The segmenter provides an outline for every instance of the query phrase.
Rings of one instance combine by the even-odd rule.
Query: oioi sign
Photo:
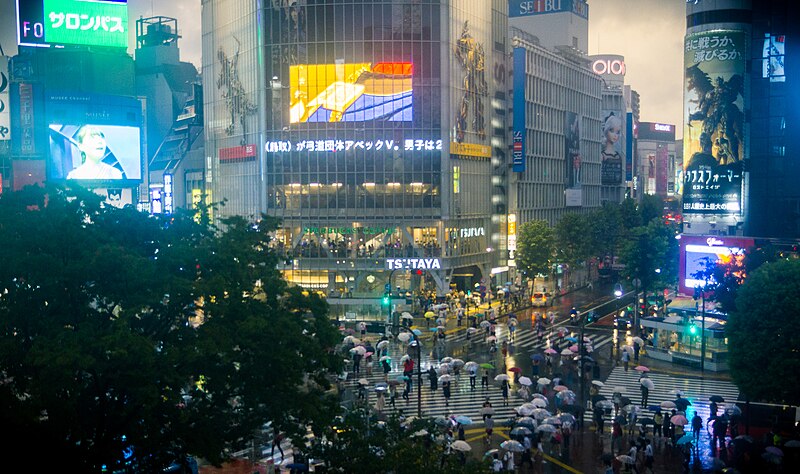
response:
[[[127,0],[107,0],[103,1],[87,0],[17,0],[18,45],[48,47],[52,45],[82,45],[127,48],[128,42],[128,23]]]

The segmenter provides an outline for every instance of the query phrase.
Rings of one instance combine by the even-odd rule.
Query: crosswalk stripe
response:
[[[638,418],[653,416],[655,412],[646,407],[651,406],[657,406],[664,401],[674,401],[676,397],[669,391],[677,389],[683,391],[683,398],[687,399],[691,404],[686,411],[686,418],[690,421],[696,411],[703,419],[705,424],[710,414],[710,404],[709,397],[713,395],[722,396],[729,403],[737,401],[739,394],[738,388],[731,382],[723,380],[704,379],[652,372],[648,373],[648,377],[654,382],[654,388],[649,391],[647,406],[641,407],[641,392],[639,378],[641,374],[632,368],[627,372],[619,366],[614,368],[599,393],[610,401],[616,387],[622,387],[626,389],[622,395],[631,399],[632,404],[638,408]],[[718,414],[722,412],[724,404],[720,404]],[[613,413],[605,417],[608,421],[613,417]]]

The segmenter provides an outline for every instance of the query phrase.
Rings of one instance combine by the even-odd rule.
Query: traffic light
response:
[[[391,301],[390,299],[390,295],[387,293],[386,295],[385,293],[382,299],[382,306],[386,307],[390,306]]]
[[[690,325],[689,330],[690,335],[694,336],[697,335],[697,331],[698,331],[697,327],[695,324],[691,324],[693,325]]]

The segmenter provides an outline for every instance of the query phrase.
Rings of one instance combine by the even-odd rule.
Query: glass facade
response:
[[[406,289],[436,289],[440,294],[449,289],[452,276],[461,268],[475,268],[471,275],[488,277],[494,253],[492,238],[501,224],[493,219],[493,131],[506,129],[491,100],[504,87],[492,75],[492,68],[506,61],[502,48],[494,49],[492,3],[479,0],[326,1],[302,0],[263,0],[257,3],[234,0],[207,0],[203,2],[204,34],[204,84],[212,94],[206,93],[208,176],[215,200],[228,199],[220,213],[255,216],[263,212],[283,220],[275,243],[284,255],[285,275],[290,281],[334,295],[369,297],[383,293],[385,284]],[[423,272],[390,269],[389,259],[439,259],[440,268],[426,268]],[[254,145],[256,154],[235,160],[220,160],[224,149]]]

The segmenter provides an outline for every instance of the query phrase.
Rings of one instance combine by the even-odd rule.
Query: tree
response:
[[[795,375],[800,362],[800,334],[793,329],[800,306],[797,290],[800,286],[800,260],[783,260],[765,264],[748,276],[738,291],[735,310],[729,314],[726,330],[729,350],[729,363],[734,381],[747,399],[791,405],[800,405],[800,381]]]
[[[397,474],[413,474],[425,472],[448,473],[484,473],[487,469],[486,462],[479,462],[467,452],[463,464],[457,452],[446,454],[441,439],[436,439],[434,434],[443,432],[429,419],[415,420],[410,423],[401,422],[395,415],[381,422],[362,408],[348,413],[335,424],[324,432],[324,437],[314,439],[308,455],[316,459],[324,460],[327,468],[332,472],[355,472],[367,474],[391,472]]]
[[[639,289],[646,292],[659,286],[663,287],[673,285],[677,278],[677,266],[679,249],[674,227],[666,224],[662,221],[653,219],[647,225],[633,229],[623,247],[620,257],[625,264],[623,275],[627,278],[633,279],[638,278],[641,282]]]
[[[629,231],[646,223],[643,223],[636,201],[631,198],[626,198],[620,205],[620,211],[624,228]]]
[[[655,218],[661,220],[663,217],[664,203],[662,198],[656,195],[644,194],[638,208],[642,224],[646,225]]]
[[[518,246],[516,257],[517,267],[527,276],[532,278],[539,274],[548,274],[549,272],[554,250],[554,236],[553,231],[545,220],[536,220],[527,222],[520,227]]]
[[[168,463],[191,454],[219,465],[232,447],[249,438],[268,421],[290,433],[304,431],[306,424],[327,425],[335,412],[336,399],[325,395],[329,374],[340,371],[340,359],[332,353],[339,336],[327,317],[325,303],[286,285],[275,268],[277,259],[270,249],[270,235],[277,223],[265,218],[255,224],[240,218],[225,219],[221,229],[195,219],[192,212],[161,218],[148,216],[130,208],[105,207],[97,195],[87,190],[49,187],[4,194],[0,200],[0,345],[0,398],[3,427],[16,434],[5,446],[11,452],[32,457],[44,450],[61,464],[78,472],[99,472],[102,465],[114,470],[127,464],[141,471],[156,471]]]
[[[586,214],[582,214],[570,212],[563,215],[556,225],[554,230],[556,238],[556,245],[559,261],[567,263],[571,265],[577,265],[586,261],[591,255],[593,246],[591,230],[591,224],[589,218]]]
[[[618,253],[625,233],[620,206],[609,202],[604,202],[602,207],[590,214],[589,220],[591,224],[591,241],[593,245],[592,251],[594,255],[602,258],[607,256],[611,258],[613,264],[613,259]]]
[[[722,312],[728,314],[736,310],[736,298],[740,287],[748,275],[756,270],[765,263],[775,261],[779,258],[779,253],[775,247],[771,245],[761,247],[753,247],[744,251],[743,256],[737,256],[721,262],[717,261],[713,262],[709,259],[703,262],[704,268],[693,277],[708,280],[710,284],[707,289],[709,293],[707,299],[714,301]]]

